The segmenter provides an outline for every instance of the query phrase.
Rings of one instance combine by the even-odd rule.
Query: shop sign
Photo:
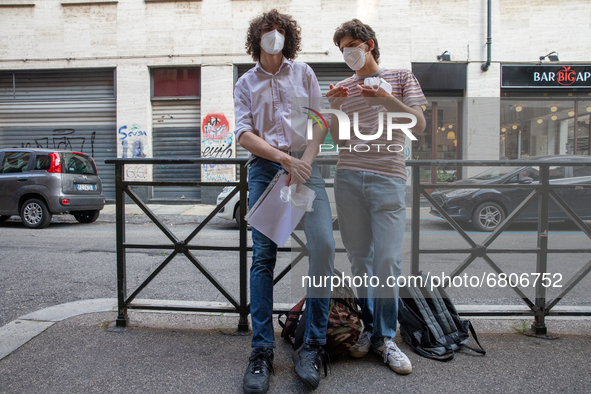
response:
[[[591,88],[591,65],[501,65],[501,88]]]

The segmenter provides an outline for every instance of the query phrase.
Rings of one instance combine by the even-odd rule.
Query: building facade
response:
[[[351,75],[332,39],[335,29],[343,22],[355,17],[372,26],[378,35],[382,67],[413,69],[430,103],[424,109],[428,126],[405,151],[406,158],[439,159],[509,159],[550,154],[590,154],[591,114],[591,4],[586,0],[493,1],[489,11],[488,0],[200,0],[0,0],[0,147],[35,146],[62,148],[89,152],[97,162],[107,198],[114,198],[114,170],[102,162],[111,157],[242,157],[245,153],[234,140],[233,89],[236,79],[254,65],[244,48],[247,27],[252,17],[274,8],[292,15],[302,27],[302,50],[297,60],[311,64],[325,92],[329,85]],[[235,179],[235,167],[209,166],[182,169],[168,166],[126,166],[126,178],[141,180],[185,180],[222,181]],[[216,188],[152,188],[142,191],[146,199],[215,202]],[[421,174],[424,181],[444,181],[455,173],[456,168],[433,168]],[[476,168],[463,170],[456,177],[472,175]]]

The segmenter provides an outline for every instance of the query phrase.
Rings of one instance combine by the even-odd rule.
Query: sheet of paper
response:
[[[282,201],[280,197],[280,191],[286,184],[287,178],[287,174],[282,174],[272,188],[256,208],[250,215],[248,219],[248,223],[273,241],[280,247],[286,243],[296,226],[302,218],[306,211],[294,207],[288,202]]]

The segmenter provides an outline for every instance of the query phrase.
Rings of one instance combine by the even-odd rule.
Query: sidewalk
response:
[[[129,311],[130,327],[125,329],[114,328],[116,299],[100,299],[75,302],[49,308],[27,315],[0,328],[0,392],[5,393],[165,393],[240,393],[242,378],[250,350],[250,336],[236,333],[238,317],[189,313],[164,313]],[[471,319],[488,354],[480,356],[466,350],[459,352],[451,362],[443,363],[423,358],[415,354],[404,344],[399,344],[413,362],[413,374],[406,376],[396,375],[381,363],[380,358],[372,354],[361,360],[342,357],[332,361],[331,373],[323,379],[317,393],[359,392],[364,393],[389,392],[427,393],[488,392],[518,393],[529,392],[588,392],[591,381],[588,364],[591,347],[591,318],[548,318],[549,331],[560,336],[556,341],[528,337],[516,332],[514,327],[522,327],[522,319]],[[299,380],[293,369],[290,346],[281,340],[276,326],[275,374],[272,378],[270,393],[300,393],[309,391]]]
[[[157,215],[186,215],[207,216],[215,209],[216,205],[196,204],[147,204],[150,210]],[[125,214],[146,214],[135,204],[126,204],[125,209]],[[101,212],[101,214],[116,214],[116,208],[115,204],[107,204]]]
[[[147,204],[150,210],[157,215],[179,215],[184,216],[188,215],[201,216],[206,216],[214,210],[216,206],[214,205],[200,204]],[[146,214],[135,204],[126,204],[125,209],[126,214]],[[101,212],[101,214],[116,214],[116,209],[115,204],[107,204]],[[427,215],[431,208],[427,207],[421,207],[421,217],[436,220],[443,220],[433,216]],[[407,207],[406,209],[407,213],[407,219],[409,221],[412,216],[411,208]]]

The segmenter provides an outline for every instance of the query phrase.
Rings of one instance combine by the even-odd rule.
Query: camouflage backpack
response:
[[[361,313],[358,307],[358,301],[352,289],[344,284],[340,286],[332,289],[329,307],[329,314],[325,349],[331,357],[336,357],[347,352],[358,340],[363,328],[362,322],[360,318]],[[305,302],[305,297],[288,312],[285,322],[281,321],[282,314],[279,315],[279,323],[283,328],[281,336],[293,345],[294,351],[302,345],[306,323],[306,317],[303,313]],[[335,269],[335,275],[341,275]]]

